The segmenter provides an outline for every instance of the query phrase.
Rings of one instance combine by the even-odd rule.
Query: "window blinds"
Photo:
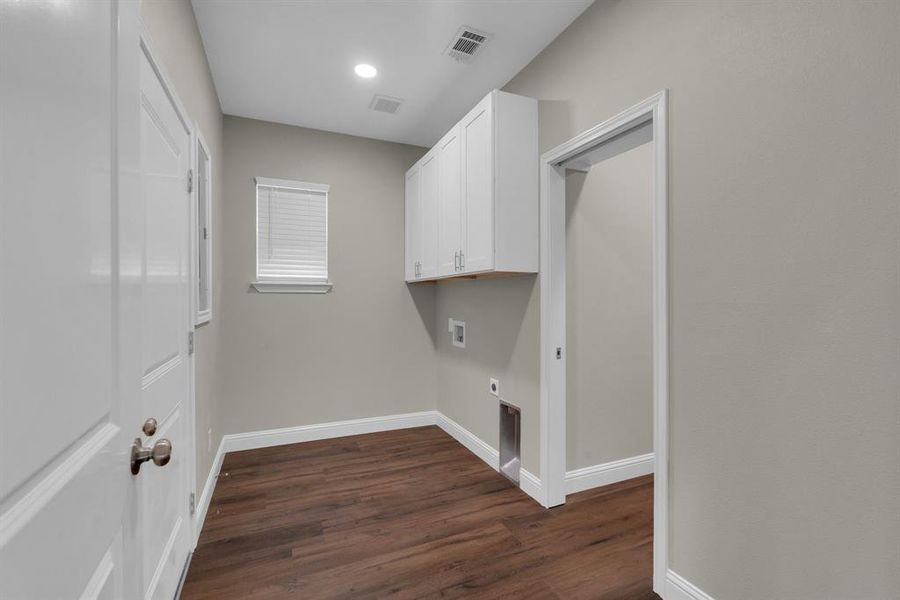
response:
[[[327,208],[328,186],[324,185],[257,178],[257,280],[278,280],[324,282],[328,281],[327,256]]]

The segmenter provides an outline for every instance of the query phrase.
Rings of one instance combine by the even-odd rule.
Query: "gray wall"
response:
[[[437,378],[434,344],[434,286],[407,286],[404,282],[404,173],[426,150],[422,148],[227,116],[225,120],[225,198],[218,231],[225,244],[219,317],[227,324],[221,337],[223,368],[219,374],[225,434],[435,409]],[[330,294],[258,294],[249,287],[255,276],[255,175],[329,184],[329,269],[334,288]]]
[[[208,145],[212,161],[212,214],[214,229],[218,229],[222,203],[222,161],[223,157],[222,114],[191,5],[187,0],[143,0],[141,14],[145,29],[149,34],[158,60],[162,63],[178,96],[190,118],[194,120]],[[197,462],[196,466],[198,493],[205,483],[221,436],[220,408],[216,399],[217,375],[220,369],[219,356],[221,345],[222,320],[220,314],[223,239],[213,232],[213,320],[198,328],[195,335],[196,423]]]
[[[541,149],[546,150],[664,88],[670,88],[670,308],[671,567],[717,599],[896,598],[900,583],[900,465],[900,207],[900,2],[727,2],[598,1],[504,88],[541,99]],[[440,371],[452,374],[457,384],[440,391],[439,407],[452,406],[461,423],[493,444],[497,418],[482,409],[487,371],[478,359],[489,351],[515,358],[502,383],[528,414],[537,415],[539,298],[533,277],[438,286],[437,323],[478,310],[496,316],[472,330],[466,355],[439,344]],[[527,470],[537,471],[537,427],[525,427],[522,459]]]
[[[570,172],[567,176],[567,267],[566,272],[567,344],[567,469],[571,470],[653,452],[651,268],[652,222],[653,145],[645,144],[594,165],[588,173]]]
[[[522,408],[522,464],[525,469],[537,474],[539,466],[539,414],[538,407],[539,385],[539,288],[535,275],[498,279],[472,280],[453,280],[437,285],[436,317],[438,372],[438,410],[495,448],[499,448],[498,399],[489,393],[489,377],[499,378],[501,397]],[[448,329],[448,317],[466,322],[466,349],[454,347]]]

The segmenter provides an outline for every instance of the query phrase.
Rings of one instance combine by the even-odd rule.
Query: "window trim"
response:
[[[251,286],[259,293],[327,293],[332,290],[333,284],[330,279],[328,248],[328,203],[330,191],[330,185],[266,177],[254,177],[254,205],[255,209],[254,220],[255,264],[256,275],[255,280],[251,282]],[[326,280],[315,280],[305,281],[288,278],[279,279],[259,277],[259,194],[257,189],[261,186],[274,187],[326,193],[325,239],[326,243]]]
[[[194,130],[194,148],[192,182],[194,200],[192,208],[192,251],[197,253],[192,258],[193,268],[196,272],[196,277],[192,282],[195,295],[194,303],[194,325],[198,326],[211,322],[213,311],[213,258],[212,253],[213,222],[212,212],[213,158],[206,141],[199,129],[199,125],[195,123]],[[200,194],[201,149],[206,156],[206,181],[204,198]],[[199,291],[201,282],[205,279],[206,285],[206,298],[207,306],[205,310],[200,309],[201,296]],[[199,265],[200,245],[205,246],[206,254],[206,267],[205,272],[201,272]],[[201,224],[206,226],[207,237],[203,239],[200,234]],[[200,223],[201,205],[205,214],[205,224]]]

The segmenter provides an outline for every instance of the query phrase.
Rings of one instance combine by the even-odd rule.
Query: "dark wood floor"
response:
[[[652,475],[570,496],[565,506],[546,511],[437,427],[426,427],[227,454],[182,594],[182,599],[366,598],[651,599],[652,543]]]

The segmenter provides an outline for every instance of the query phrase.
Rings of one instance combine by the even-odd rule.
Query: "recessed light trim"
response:
[[[355,66],[354,71],[356,75],[362,78],[366,78],[366,79],[375,77],[377,74],[377,69],[373,66],[369,64],[362,63]]]

